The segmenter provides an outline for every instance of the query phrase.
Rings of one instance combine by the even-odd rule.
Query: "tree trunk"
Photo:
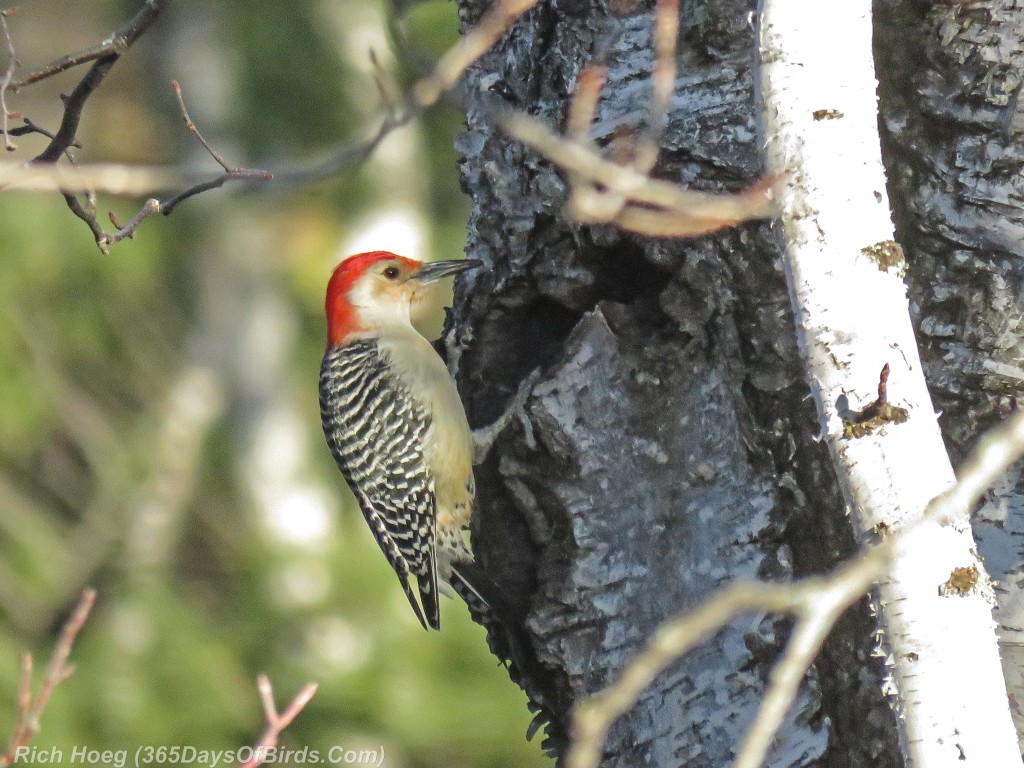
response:
[[[908,310],[903,250],[895,243],[878,136],[870,0],[854,0],[832,7],[813,0],[763,0],[759,24],[762,44],[760,73],[765,129],[765,152],[771,172],[786,179],[779,187],[780,229],[785,245],[787,276],[798,320],[797,334],[822,423],[822,437],[830,447],[854,528],[866,545],[888,536],[898,552],[875,589],[891,678],[886,682],[898,702],[909,764],[917,766],[1021,766],[1020,753],[1009,709],[992,618],[992,592],[970,528],[969,509],[961,508],[948,519],[923,515],[930,501],[955,483],[927,387]],[[878,379],[875,424],[864,425],[861,406],[849,406],[850,393],[869,392]]]
[[[652,15],[646,5],[617,16],[594,2],[543,3],[528,14],[469,74],[468,131],[459,139],[465,188],[472,198],[468,253],[489,265],[460,286],[454,312],[460,339],[459,381],[475,427],[497,417],[524,376],[539,366],[543,372],[527,407],[528,421],[506,431],[478,475],[479,494],[472,541],[481,563],[522,614],[529,645],[511,672],[551,720],[549,746],[561,752],[572,704],[606,686],[662,620],[698,604],[721,584],[742,577],[782,580],[828,569],[855,547],[826,449],[817,443],[818,424],[800,363],[786,286],[769,224],[754,224],[692,240],[651,240],[604,227],[577,227],[560,215],[567,191],[556,168],[495,130],[482,113],[497,106],[525,110],[560,128],[579,68],[597,54],[611,67],[592,134],[603,145],[643,127],[650,88]],[[767,688],[766,678],[789,631],[785,620],[739,619],[665,673],[611,732],[604,765],[727,765]],[[760,175],[754,93],[755,34],[747,19],[755,3],[734,0],[684,4],[677,84],[657,175],[705,190],[738,190]],[[881,694],[882,667],[873,658],[872,624],[863,605],[850,612],[832,635],[773,748],[768,766],[901,766],[894,717]],[[473,24],[487,3],[462,0],[464,23]]]
[[[921,353],[949,452],[956,465],[981,433],[1004,417],[1024,388],[1024,261],[1024,218],[1020,203],[1024,188],[1024,158],[1019,150],[1024,126],[1019,97],[1024,79],[1024,14],[1014,0],[969,3],[880,3],[876,10],[875,47],[880,86],[883,144],[899,239],[907,252],[909,286]],[[1024,489],[1019,469],[993,492],[975,517],[974,531],[978,548],[997,587],[996,617],[1004,670],[1019,741],[1024,733],[1024,628],[1021,585]]]

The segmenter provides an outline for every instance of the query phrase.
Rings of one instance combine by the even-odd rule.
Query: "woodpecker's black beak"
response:
[[[425,264],[412,278],[419,282],[425,284],[434,282],[457,273],[482,266],[482,262],[478,260],[468,259],[464,260],[454,260],[433,262]]]

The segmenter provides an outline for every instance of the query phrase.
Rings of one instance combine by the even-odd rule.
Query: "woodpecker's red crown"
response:
[[[430,286],[443,278],[464,270],[479,266],[480,262],[472,260],[424,263],[386,251],[374,251],[350,256],[336,267],[328,283],[325,306],[328,331],[328,348],[344,344],[355,335],[370,332],[375,328],[393,323],[409,323],[413,308],[425,298]]]

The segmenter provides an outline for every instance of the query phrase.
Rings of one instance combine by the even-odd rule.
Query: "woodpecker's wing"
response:
[[[430,425],[430,417],[394,375],[389,362],[373,340],[361,340],[328,350],[324,357],[320,377],[320,407],[325,436],[339,468],[349,484],[376,539],[394,569],[422,626],[439,628],[438,579],[435,552],[435,498],[433,480],[423,454],[423,437]],[[420,601],[415,597],[408,579],[410,573],[417,577]]]

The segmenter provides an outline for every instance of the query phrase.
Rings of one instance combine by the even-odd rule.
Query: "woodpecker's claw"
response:
[[[498,437],[514,419],[518,418],[524,429],[527,446],[533,450],[536,446],[532,426],[525,408],[534,387],[540,378],[541,369],[537,368],[522,380],[515,395],[504,412],[490,425],[473,431],[472,435],[474,448],[474,465],[479,465],[485,461]]]

